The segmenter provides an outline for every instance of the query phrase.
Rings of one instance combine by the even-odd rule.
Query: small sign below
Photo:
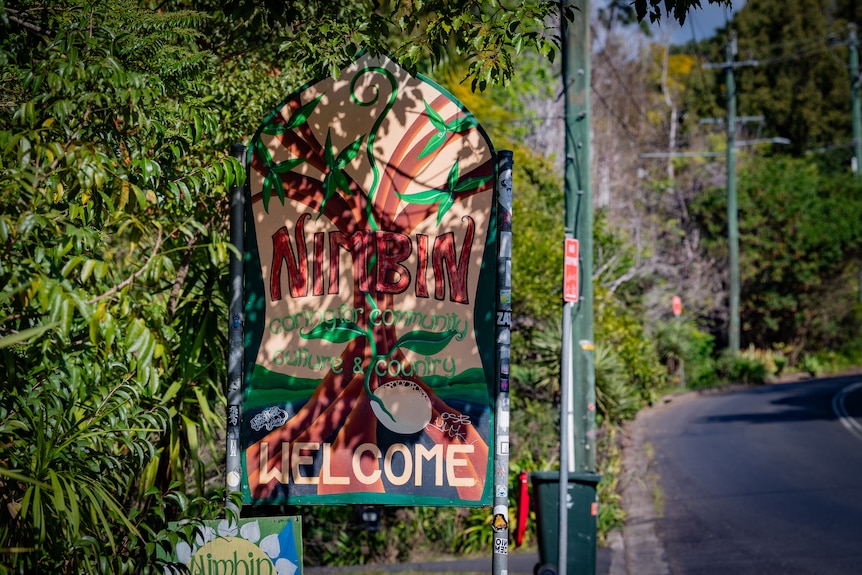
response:
[[[564,282],[563,299],[567,302],[577,302],[579,299],[579,241],[574,238],[565,238],[564,268]]]
[[[172,572],[177,563],[185,565],[191,575],[221,575],[225,574],[272,575],[303,575],[303,563],[301,518],[295,515],[241,519],[236,523],[225,520],[203,521],[202,528],[193,546],[180,541],[173,550],[172,557],[167,557],[168,550],[160,549],[159,556],[163,559],[176,562],[172,567],[168,567],[165,572]]]

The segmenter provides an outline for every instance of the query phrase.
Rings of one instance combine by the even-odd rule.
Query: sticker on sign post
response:
[[[577,302],[579,299],[579,243],[577,239],[573,238],[565,238],[565,244],[564,267],[564,290],[563,299],[567,302]]]

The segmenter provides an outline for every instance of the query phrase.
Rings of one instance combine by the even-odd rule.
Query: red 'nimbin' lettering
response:
[[[323,261],[324,257],[324,240],[325,234],[321,232],[314,233],[314,245],[313,268],[312,276],[313,278],[313,295],[318,296],[324,294]]]
[[[449,282],[450,300],[459,303],[467,304],[469,299],[467,287],[467,275],[475,225],[472,219],[465,216],[468,225],[460,258],[456,263],[456,258],[454,242],[454,234],[450,232],[440,235],[435,239],[432,254],[435,283],[435,299],[444,300],[444,287],[443,283],[444,265],[448,271]]]
[[[339,249],[347,249],[351,255],[353,262],[354,277],[360,292],[367,293],[369,290],[367,269],[368,265],[368,253],[370,246],[370,236],[372,232],[368,230],[360,230],[348,236],[341,232],[330,232],[330,273],[329,294],[337,294],[339,289]]]
[[[304,224],[311,216],[303,213],[295,226],[296,254],[291,246],[287,228],[283,226],[273,234],[273,256],[270,286],[270,296],[273,301],[282,300],[281,279],[282,262],[286,262],[288,270],[290,295],[295,298],[307,295],[308,287],[308,277],[307,250],[304,240],[303,228]]]
[[[420,233],[417,237],[418,262],[416,276],[415,293],[416,297],[427,298],[429,297],[426,278],[428,246],[428,236]]]
[[[376,290],[380,293],[391,293],[396,294],[404,292],[410,284],[411,278],[410,271],[400,263],[404,261],[412,254],[412,246],[410,242],[410,237],[404,234],[383,231],[376,234],[377,266]]]
[[[407,291],[415,277],[415,297],[429,298],[428,270],[433,268],[434,298],[444,300],[448,288],[450,302],[469,304],[468,274],[475,231],[475,221],[467,215],[462,218],[466,228],[460,255],[456,251],[455,232],[448,232],[437,236],[432,243],[426,234],[415,235],[415,275],[405,264],[414,253],[414,240],[407,234],[388,231],[359,230],[349,235],[336,230],[329,233],[328,290],[324,287],[326,258],[325,235],[316,231],[310,238],[312,250],[312,280],[309,286],[308,261],[308,246],[305,241],[304,226],[311,216],[305,213],[299,217],[294,230],[295,249],[286,226],[273,233],[273,252],[270,295],[273,302],[282,299],[282,269],[286,264],[290,297],[307,297],[310,288],[313,296],[334,295],[339,293],[340,259],[344,250],[350,254],[355,287],[358,293],[368,293],[372,285],[377,293],[399,294]]]

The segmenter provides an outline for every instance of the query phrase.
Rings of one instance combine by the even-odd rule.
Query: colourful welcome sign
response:
[[[495,345],[496,266],[495,151],[472,115],[443,89],[425,79],[412,76],[389,59],[362,57],[335,79],[326,79],[300,89],[268,117],[250,145],[246,227],[245,316],[246,322],[242,438],[244,499],[252,503],[371,503],[425,505],[487,505],[491,503]]]

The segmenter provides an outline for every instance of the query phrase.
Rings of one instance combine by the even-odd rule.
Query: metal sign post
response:
[[[496,437],[493,522],[494,539],[492,561],[492,575],[507,575],[509,526],[508,505],[509,439],[510,406],[509,399],[510,333],[512,308],[511,291],[512,261],[512,178],[513,156],[512,151],[504,150],[498,154],[498,221],[499,247],[497,265],[497,281],[499,293],[497,308],[497,378],[498,384],[496,400]]]
[[[230,254],[229,316],[229,333],[227,411],[226,440],[226,474],[225,481],[228,492],[239,490],[242,471],[240,440],[242,394],[243,326],[243,266],[245,198],[243,187],[236,184],[231,190],[230,205],[230,240],[237,252]],[[236,143],[231,149],[231,154],[241,165],[244,164],[246,147]]]

